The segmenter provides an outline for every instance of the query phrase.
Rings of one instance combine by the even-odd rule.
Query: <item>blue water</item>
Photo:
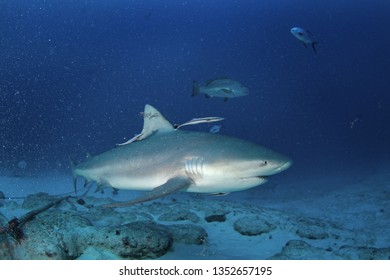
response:
[[[0,2],[0,168],[2,172],[15,170],[23,159],[30,171],[40,174],[54,170],[71,173],[67,161],[68,151],[77,159],[83,158],[86,151],[95,154],[111,148],[142,130],[142,118],[139,114],[146,103],[152,104],[174,123],[184,122],[194,117],[213,116],[226,117],[221,133],[253,141],[291,157],[295,165],[286,172],[275,176],[275,180],[289,181],[328,176],[364,176],[387,162],[390,152],[390,17],[390,1],[380,0],[365,1],[253,0],[175,1],[75,0],[71,1],[13,0]],[[219,77],[228,77],[239,81],[250,89],[250,95],[225,101],[220,98],[191,97],[193,79],[200,82]],[[316,56],[310,47],[306,48],[289,32],[294,26],[304,27],[311,32],[319,43]],[[209,131],[212,125],[199,125],[188,129]]]

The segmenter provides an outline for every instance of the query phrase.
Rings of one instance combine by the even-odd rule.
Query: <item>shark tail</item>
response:
[[[312,48],[315,54],[317,54],[316,45],[318,45],[318,42],[312,42]]]
[[[193,82],[192,96],[195,96],[199,94],[200,90],[200,84],[198,82],[194,81]]]
[[[69,161],[72,172],[73,178],[73,180],[74,191],[76,194],[77,190],[77,175],[75,174],[76,162],[72,159],[70,155],[68,154]]]

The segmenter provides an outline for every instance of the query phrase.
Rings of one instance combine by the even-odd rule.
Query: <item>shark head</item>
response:
[[[198,158],[187,164],[186,169],[190,171],[194,170],[201,175],[198,179],[195,175],[195,182],[199,191],[205,188],[211,189],[215,192],[229,192],[242,190],[257,186],[266,182],[268,177],[281,172],[287,169],[292,165],[292,161],[287,157],[271,150],[250,142],[244,140],[231,137],[215,135],[207,137],[212,140],[205,146],[209,147],[208,155],[206,155],[202,158]]]

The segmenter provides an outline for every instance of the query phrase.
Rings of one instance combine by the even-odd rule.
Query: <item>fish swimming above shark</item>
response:
[[[205,98],[215,97],[219,97],[223,98],[225,102],[232,98],[238,97],[245,96],[249,94],[249,90],[239,82],[235,80],[224,78],[220,79],[215,79],[207,82],[202,86],[197,82],[193,80],[193,85],[192,96],[196,96],[200,93],[205,94]]]
[[[144,112],[144,124],[142,132],[143,138],[126,145],[118,146],[101,154],[88,158],[83,162],[77,165],[71,161],[75,188],[77,177],[82,177],[88,182],[93,181],[97,183],[97,188],[109,187],[126,190],[140,190],[149,191],[145,195],[129,201],[104,205],[108,207],[116,207],[129,206],[159,198],[180,191],[207,194],[216,194],[227,193],[244,190],[265,183],[269,176],[286,170],[292,163],[289,158],[253,143],[240,139],[212,133],[189,131],[177,129],[156,109],[150,105],[146,105]]]
[[[313,38],[313,36],[310,31],[307,30],[303,28],[297,27],[293,27],[290,31],[294,37],[295,37],[302,42],[306,49],[308,44],[311,45],[313,50],[315,54],[317,53],[316,46],[318,43]]]

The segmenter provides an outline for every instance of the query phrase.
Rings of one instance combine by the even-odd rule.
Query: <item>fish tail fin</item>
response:
[[[317,54],[316,45],[318,45],[318,42],[313,42],[312,44],[312,48],[315,54]]]
[[[72,158],[69,153],[68,156],[68,157],[70,165],[72,172],[73,179],[73,183],[75,194],[77,191],[77,186],[76,188],[77,182],[77,175],[75,173],[76,163]]]
[[[200,84],[198,82],[194,81],[193,82],[192,96],[195,96],[199,94],[200,90]]]

